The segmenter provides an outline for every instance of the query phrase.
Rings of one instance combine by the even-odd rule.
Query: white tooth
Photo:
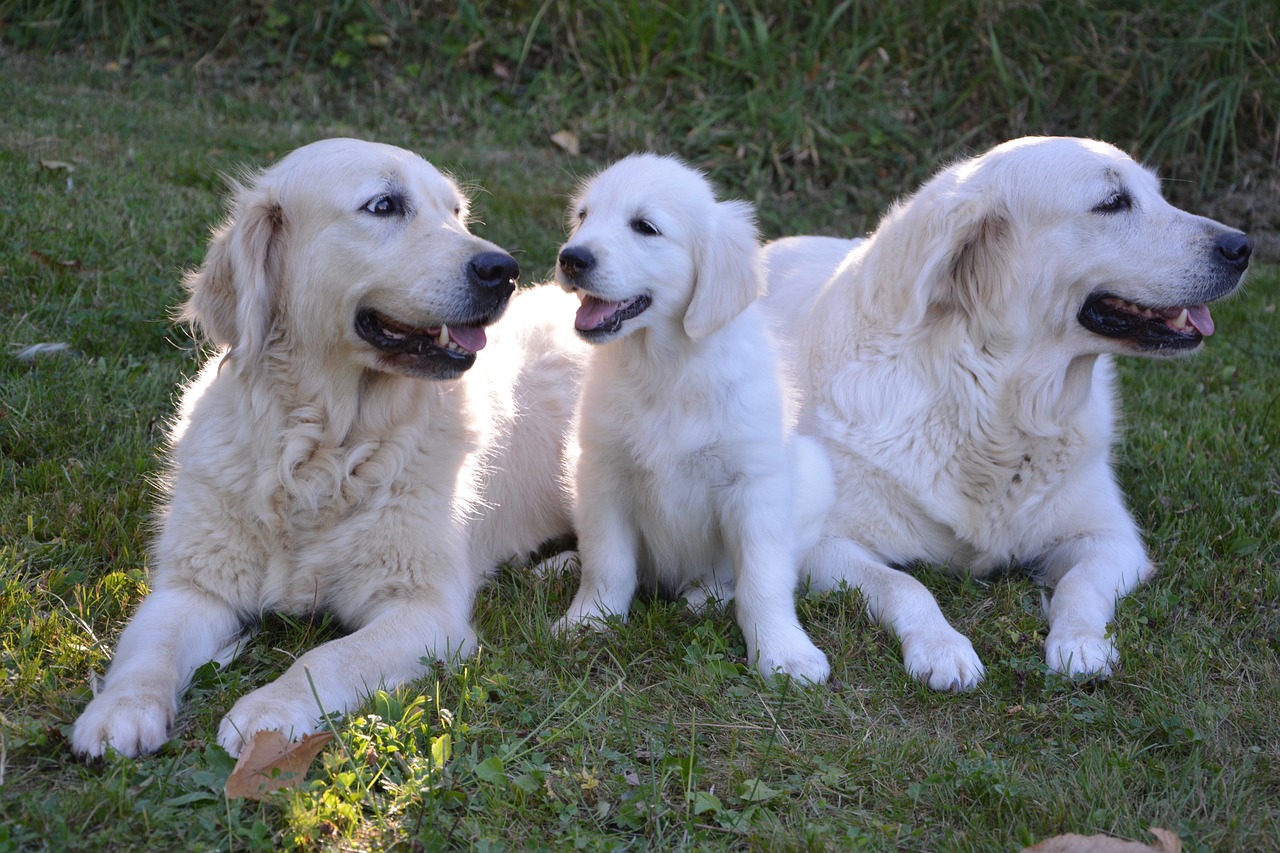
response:
[[[1176,330],[1182,330],[1188,327],[1189,314],[1188,310],[1184,308],[1177,317],[1169,321],[1169,325]]]
[[[442,323],[439,334],[436,340],[437,345],[441,347],[447,347],[450,342],[450,338],[447,325]]]

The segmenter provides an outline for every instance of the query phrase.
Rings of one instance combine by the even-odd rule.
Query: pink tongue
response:
[[[472,327],[450,326],[448,331],[450,339],[463,348],[471,352],[477,352],[485,347],[487,340],[485,329],[481,327]]]
[[[590,295],[583,295],[581,304],[576,314],[575,321],[575,328],[584,331],[589,331],[597,328],[621,309],[623,303],[613,302],[607,302]]]
[[[1211,336],[1214,332],[1215,327],[1208,307],[1204,305],[1199,305],[1188,308],[1188,318],[1192,326],[1202,335],[1206,337]]]

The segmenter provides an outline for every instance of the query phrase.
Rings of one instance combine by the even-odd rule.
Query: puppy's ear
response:
[[[282,207],[270,191],[263,189],[242,189],[229,219],[214,231],[203,266],[186,277],[185,285],[190,295],[180,314],[181,319],[192,323],[215,343],[232,347],[235,355],[246,363],[252,363],[260,357],[275,315],[279,275],[278,250],[285,224]]]
[[[709,234],[695,249],[696,274],[692,298],[684,317],[683,326],[690,338],[700,340],[720,329],[741,313],[764,292],[765,281],[752,205],[741,201],[723,201],[715,204],[715,214],[707,225]]]

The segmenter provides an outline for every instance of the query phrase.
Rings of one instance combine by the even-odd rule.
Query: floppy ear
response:
[[[690,338],[700,340],[718,330],[735,318],[764,292],[765,283],[752,205],[741,201],[716,202],[714,215],[708,225],[709,235],[695,249],[696,272],[692,298],[684,317],[683,326]]]
[[[959,242],[951,257],[945,284],[939,291],[938,296],[951,301],[972,317],[995,314],[990,307],[1005,300],[1011,273],[1009,246],[1012,237],[1009,218],[1001,211],[987,210],[964,229]]]
[[[248,363],[255,362],[262,353],[275,314],[279,274],[277,250],[284,226],[283,209],[270,191],[262,189],[240,190],[236,205],[227,221],[214,231],[204,262],[200,268],[186,277],[185,285],[190,295],[180,314],[181,320],[190,321],[215,343],[232,347],[235,355]]]
[[[930,309],[959,310],[971,318],[1004,316],[988,307],[1005,299],[1009,285],[1012,232],[1010,220],[1003,207],[982,196],[948,189],[925,195],[931,188],[927,187],[916,198],[895,206],[891,216],[893,235],[880,242],[881,262],[899,268],[904,264],[915,266],[915,275],[904,277],[910,284],[904,295],[907,300],[902,318],[903,327],[913,327],[923,323]]]

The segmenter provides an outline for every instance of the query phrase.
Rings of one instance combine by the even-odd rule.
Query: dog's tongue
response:
[[[1202,336],[1207,337],[1212,335],[1215,329],[1214,324],[1208,307],[1204,305],[1199,305],[1188,308],[1188,319],[1191,324]]]
[[[582,301],[575,318],[575,328],[579,330],[588,331],[598,328],[617,313],[622,308],[623,304],[619,302],[607,302],[590,295],[582,294]]]
[[[484,327],[478,326],[473,327],[457,326],[448,326],[449,337],[462,348],[474,353],[484,348],[487,342],[487,336]]]

